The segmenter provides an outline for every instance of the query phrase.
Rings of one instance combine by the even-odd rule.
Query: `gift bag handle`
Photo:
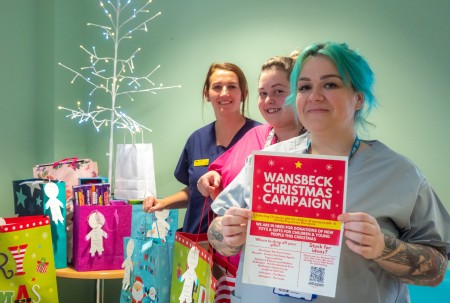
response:
[[[131,144],[136,145],[134,144],[138,144],[136,137],[136,134],[131,133],[130,136],[131,134]],[[140,132],[141,136],[141,143],[144,144],[144,132],[142,131]],[[126,144],[126,134],[129,132],[124,132],[124,134],[123,143]]]
[[[143,253],[151,247],[155,241],[154,242],[154,238],[150,237],[150,238],[148,241],[144,242],[141,248],[141,252]],[[146,232],[147,228],[147,215],[152,215],[153,217],[153,214],[150,214],[146,212],[144,218],[144,225],[145,227],[144,229]],[[156,226],[157,233],[159,238],[160,238],[160,234],[158,224],[155,224]]]
[[[206,209],[207,202],[208,202],[210,198],[208,197],[206,197],[204,201],[204,204],[202,210],[200,222],[197,234],[196,242],[198,243],[199,241],[200,233],[201,225],[202,227],[203,216]],[[208,219],[208,226],[210,225],[212,221],[215,217],[213,214],[212,219],[210,217],[210,213],[208,208],[207,221]],[[210,244],[209,247],[209,252],[212,254],[214,250]],[[215,192],[216,194],[216,189]]]
[[[200,229],[201,229],[204,212],[206,208],[207,202],[209,201],[209,197],[206,197],[204,201],[203,207],[201,215],[200,222],[197,234],[197,243],[198,241],[198,237],[200,233]],[[218,188],[216,187],[214,187],[214,192],[213,197],[214,199],[217,197],[218,193]],[[208,226],[210,225],[215,216],[213,215],[212,221],[209,214],[209,209],[208,211]]]
[[[71,157],[69,158],[65,158],[61,160],[57,161],[53,163],[53,168],[57,167],[58,165],[71,161],[73,161],[68,165],[74,169],[76,168],[75,164],[78,160],[78,157]]]

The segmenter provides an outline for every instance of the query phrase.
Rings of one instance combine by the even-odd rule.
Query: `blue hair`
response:
[[[374,77],[374,73],[365,59],[354,50],[349,49],[346,43],[325,42],[313,44],[304,49],[298,57],[291,73],[290,82],[291,92],[286,100],[286,104],[296,108],[297,83],[304,61],[311,56],[321,55],[326,57],[334,63],[345,85],[352,87],[355,91],[363,94],[364,98],[363,107],[355,113],[355,124],[365,129],[366,124],[370,124],[366,119],[368,115],[378,104],[373,93]]]

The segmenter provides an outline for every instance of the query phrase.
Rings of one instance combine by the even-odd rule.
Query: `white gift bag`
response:
[[[119,199],[131,200],[134,199],[144,199],[146,196],[151,195],[156,197],[156,188],[154,168],[153,153],[152,144],[136,143],[131,144],[117,144],[116,163],[115,169],[114,198]]]

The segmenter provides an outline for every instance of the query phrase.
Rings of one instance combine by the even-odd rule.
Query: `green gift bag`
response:
[[[0,303],[33,302],[58,303],[57,285],[53,252],[52,245],[52,240],[49,217],[45,216],[26,216],[12,218],[0,219]]]
[[[189,302],[198,302],[203,303],[210,302],[214,302],[215,280],[212,273],[213,261],[212,253],[209,248],[206,234],[199,234],[199,235],[180,232],[176,232],[173,254],[172,275],[170,298],[170,303]]]

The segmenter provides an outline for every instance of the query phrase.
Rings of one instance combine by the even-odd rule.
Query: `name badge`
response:
[[[203,166],[208,166],[209,164],[209,159],[197,159],[199,160],[194,160],[194,167]]]

